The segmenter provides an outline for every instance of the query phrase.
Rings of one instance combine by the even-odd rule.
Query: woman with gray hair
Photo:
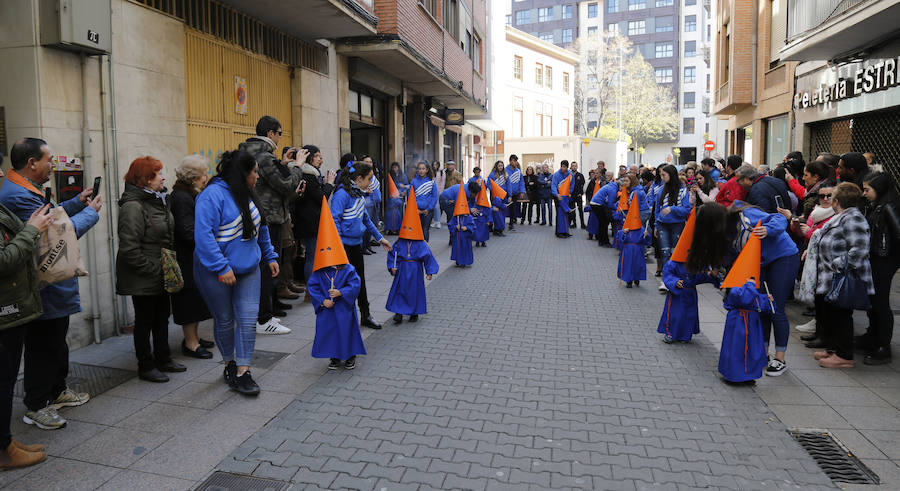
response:
[[[184,337],[181,348],[184,356],[209,360],[213,355],[208,349],[214,346],[213,342],[200,339],[198,333],[198,325],[200,321],[210,319],[211,315],[193,279],[194,230],[195,199],[205,186],[209,178],[208,160],[202,155],[194,154],[184,158],[175,170],[176,180],[169,198],[175,226],[174,246],[184,281],[183,290],[171,295],[172,309],[174,322],[182,326]]]

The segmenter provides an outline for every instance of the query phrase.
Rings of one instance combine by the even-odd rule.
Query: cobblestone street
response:
[[[291,481],[303,488],[412,489],[448,488],[483,489],[567,488],[606,489],[716,487],[736,489],[808,489],[833,486],[751,387],[727,387],[716,375],[717,348],[701,335],[691,344],[661,344],[655,330],[663,300],[652,278],[631,291],[616,284],[615,253],[577,236],[566,241],[556,240],[547,228],[521,227],[519,232],[489,241],[488,249],[476,249],[475,267],[445,271],[428,286],[429,313],[416,324],[389,325],[367,338],[368,353],[355,371],[327,373],[221,463],[220,469]],[[446,232],[433,233],[432,242],[442,243]]]

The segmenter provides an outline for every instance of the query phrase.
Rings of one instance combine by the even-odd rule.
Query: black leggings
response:
[[[355,269],[360,278],[360,290],[356,301],[360,311],[361,321],[370,316],[369,303],[367,297],[364,257],[362,253],[362,245],[350,245],[344,244],[344,248],[350,263]]]
[[[10,445],[12,436],[10,427],[12,414],[13,395],[23,350],[26,331],[29,325],[24,325],[0,330],[0,450],[5,450]]]
[[[892,279],[898,268],[898,261],[890,258],[871,258],[871,265],[875,294],[870,297],[872,306],[868,313],[869,324],[866,336],[870,348],[890,348],[894,325],[893,312],[890,305],[890,296]]]
[[[153,295],[132,295],[132,300],[135,312],[135,321],[133,333],[133,338],[139,371],[148,371],[171,360],[171,356],[168,341],[168,320],[170,313],[170,302],[168,293]],[[152,338],[152,351],[151,348],[151,334]]]

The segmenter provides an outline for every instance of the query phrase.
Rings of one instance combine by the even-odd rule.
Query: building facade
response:
[[[511,3],[511,9],[506,15],[506,25],[512,26],[524,32],[561,47],[565,47],[571,44],[579,35],[579,18],[577,12],[579,6],[577,1],[573,0],[505,0]]]
[[[184,156],[197,153],[207,156],[213,170],[217,156],[254,134],[256,121],[265,113],[277,117],[283,126],[282,146],[316,144],[323,152],[326,168],[335,168],[342,153],[369,154],[380,166],[395,160],[411,168],[416,160],[456,160],[463,169],[481,164],[483,131],[461,120],[446,122],[448,109],[472,118],[487,111],[486,0],[391,0],[309,0],[301,8],[272,0],[255,1],[253,8],[238,0],[86,0],[72,4],[77,16],[62,18],[53,1],[16,0],[0,4],[0,62],[15,69],[0,73],[0,151],[7,154],[13,142],[26,135],[46,139],[59,159],[58,176],[86,182],[103,175],[104,206],[100,222],[79,242],[89,264],[90,276],[79,279],[83,313],[72,317],[70,344],[80,346],[121,332],[131,321],[130,302],[115,295],[116,201],[123,187],[122,178],[133,159],[146,154],[161,159],[168,183],[174,182],[174,169]],[[65,26],[88,19],[87,37],[72,37]],[[53,182],[57,197],[68,189],[69,182]]]

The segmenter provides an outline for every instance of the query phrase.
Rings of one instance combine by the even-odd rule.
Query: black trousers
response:
[[[580,220],[580,225],[583,229],[585,226],[584,218],[583,195],[572,196],[572,211],[570,214],[570,226],[574,228],[576,225],[576,213]]]
[[[135,324],[133,334],[133,338],[139,371],[147,371],[172,360],[168,340],[168,320],[170,313],[170,303],[168,294],[163,294],[143,296],[131,296],[135,312]],[[151,334],[152,336],[152,351],[151,348]]]
[[[355,269],[360,278],[360,291],[356,301],[360,311],[361,321],[370,315],[369,304],[367,297],[367,293],[365,275],[365,267],[364,258],[361,245],[350,245],[344,244],[344,248],[350,263]]]
[[[534,221],[540,221],[540,206],[537,200],[533,200],[524,204],[525,210],[523,213],[527,218],[528,223],[531,224],[532,223],[532,219],[534,216]],[[533,216],[533,210],[535,209],[538,211],[535,211]]]
[[[260,295],[258,317],[258,322],[261,324],[268,322],[273,316],[276,287],[278,281],[278,277],[272,277],[271,271],[268,262],[265,258],[261,258],[260,265]],[[281,263],[282,233],[283,225],[273,225],[269,227],[270,241],[275,252],[279,257],[279,263]]]
[[[591,204],[591,208],[598,219],[599,225],[599,231],[596,237],[600,245],[609,245],[610,241],[608,232],[610,223],[606,207],[601,205]]]
[[[823,313],[822,317],[825,322],[824,329],[821,333],[828,347],[834,350],[836,355],[847,360],[853,360],[853,337],[852,310],[841,308],[822,299]]]
[[[59,318],[33,321],[27,325],[25,339],[24,402],[27,408],[32,411],[40,410],[56,399],[66,388],[66,378],[68,374],[68,364],[69,350],[66,340],[69,324],[69,316]]]
[[[875,348],[883,347],[889,348],[891,344],[894,324],[894,318],[890,303],[890,296],[892,279],[900,265],[896,259],[888,258],[871,258],[871,265],[875,294],[870,297],[872,306],[868,313],[869,325],[866,335],[868,347]]]
[[[513,230],[516,220],[520,218],[520,209],[521,203],[516,201],[514,196],[512,202],[508,207],[509,219],[509,228]]]
[[[419,214],[420,224],[421,224],[425,241],[428,242],[430,237],[430,226],[433,220],[433,210],[429,210],[426,214]],[[356,267],[355,263],[353,267]],[[360,274],[361,278],[362,276],[361,272]]]
[[[0,449],[5,450],[11,442],[11,420],[14,389],[17,377],[25,340],[25,335],[28,325],[0,330]]]

